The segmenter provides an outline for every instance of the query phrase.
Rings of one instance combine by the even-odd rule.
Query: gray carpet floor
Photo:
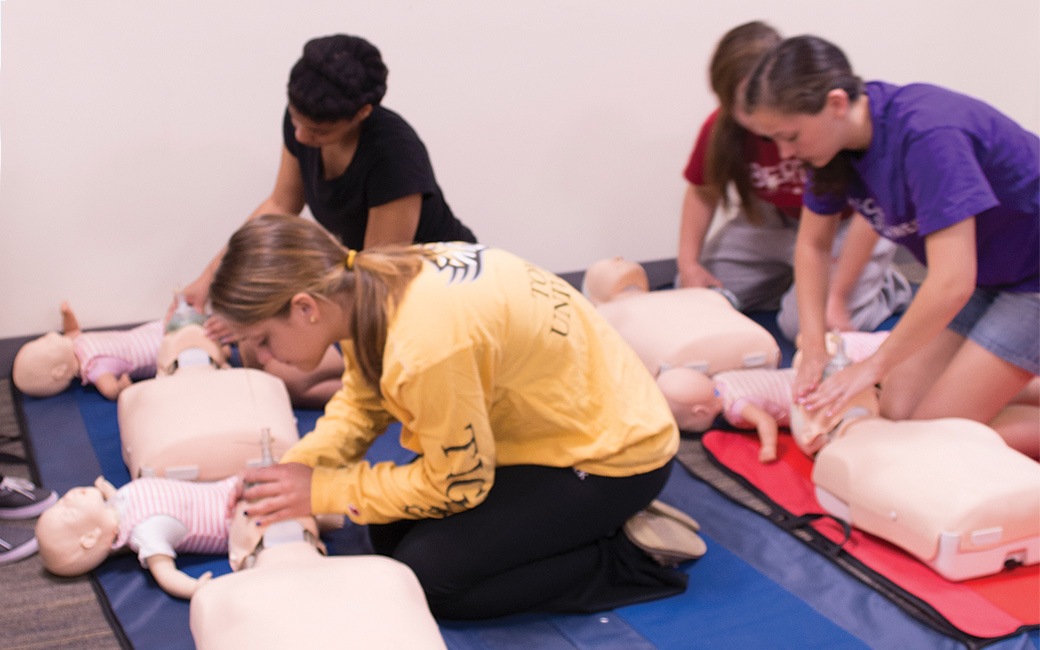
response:
[[[120,645],[103,613],[88,577],[60,578],[49,574],[35,556],[0,567],[0,650],[37,650],[60,649],[93,650],[118,650]],[[26,461],[26,449],[21,436],[11,394],[10,379],[0,378],[0,474],[33,479],[30,468]],[[36,520],[5,520],[5,525],[33,528]]]

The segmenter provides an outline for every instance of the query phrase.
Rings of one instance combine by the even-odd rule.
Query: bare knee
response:
[[[1040,407],[1020,404],[1012,404],[1005,407],[990,421],[989,425],[1001,435],[1009,446],[1035,459],[1040,459]]]
[[[886,390],[883,388],[879,397],[880,415],[888,420],[909,420],[920,402],[920,396],[907,391],[891,390]]]

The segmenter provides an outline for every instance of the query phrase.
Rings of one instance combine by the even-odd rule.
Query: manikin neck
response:
[[[289,564],[297,564],[322,558],[321,554],[312,543],[306,541],[284,542],[273,547],[265,547],[256,551],[256,559],[253,569],[265,567]]]
[[[297,520],[286,520],[269,525],[264,534],[261,543],[254,552],[256,559],[254,567],[259,567],[268,564],[274,564],[291,560],[295,561],[318,558],[322,555],[317,545],[318,539]]]

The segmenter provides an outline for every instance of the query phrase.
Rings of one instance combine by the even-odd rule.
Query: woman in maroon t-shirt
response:
[[[760,22],[751,22],[730,30],[718,43],[709,69],[712,88],[721,105],[703,124],[684,174],[688,184],[683,204],[678,261],[678,285],[724,288],[733,294],[744,312],[779,309],[777,320],[782,332],[793,340],[799,329],[793,286],[793,251],[806,173],[800,160],[781,158],[775,144],[746,130],[741,124],[741,109],[734,102],[738,89],[759,58],[782,39],[774,28]],[[892,314],[905,308],[911,297],[910,285],[891,263],[897,247],[877,237],[863,219],[848,219],[841,231],[852,228],[865,231],[853,239],[857,249],[844,251],[835,267],[828,311],[828,326],[842,330],[872,330]],[[707,237],[718,206],[734,210],[732,218]],[[839,237],[835,250],[840,251],[844,237]],[[737,200],[731,201],[731,187]]]

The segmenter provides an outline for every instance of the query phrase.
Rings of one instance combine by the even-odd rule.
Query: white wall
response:
[[[555,271],[577,270],[614,253],[641,260],[674,257],[685,159],[700,121],[714,106],[704,73],[713,44],[728,28],[751,19],[766,19],[786,34],[817,33],[843,46],[861,76],[901,82],[928,80],[984,98],[1034,131],[1040,130],[1040,4],[1033,0],[997,0],[984,6],[973,0],[873,0],[869,2],[747,0],[712,3],[693,0],[529,0],[502,3],[477,0],[3,0],[0,11],[0,339],[57,328],[59,301],[69,299],[87,328],[153,319],[163,314],[173,289],[192,280],[274,183],[287,74],[307,38],[341,31],[364,35],[380,47],[391,71],[385,104],[403,114],[425,139],[445,195],[457,214],[488,244],[505,247]]]

